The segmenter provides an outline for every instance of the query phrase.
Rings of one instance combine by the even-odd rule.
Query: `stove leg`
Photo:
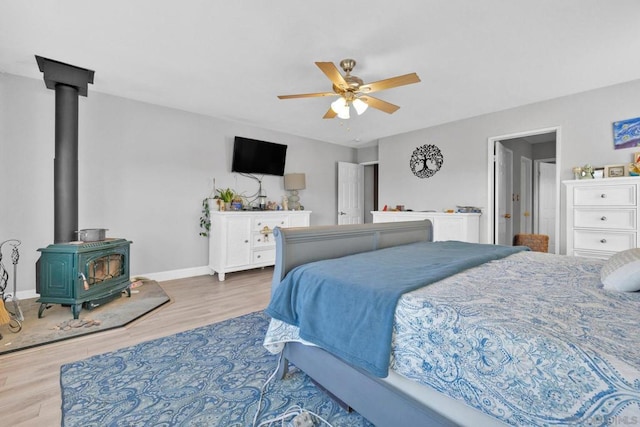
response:
[[[82,308],[82,304],[72,304],[71,307],[74,320],[79,318],[79,314]]]
[[[45,309],[49,309],[51,306],[45,303],[41,303],[38,312],[38,318],[42,318]]]
[[[131,288],[130,286],[125,289],[125,290],[127,294],[127,295],[130,299],[131,295]]]

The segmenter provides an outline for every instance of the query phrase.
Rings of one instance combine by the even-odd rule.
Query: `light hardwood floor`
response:
[[[61,398],[59,380],[60,365],[161,337],[264,309],[269,302],[272,267],[227,274],[225,282],[220,282],[213,275],[161,282],[161,285],[172,301],[125,327],[0,356],[0,426],[55,426],[61,424]]]

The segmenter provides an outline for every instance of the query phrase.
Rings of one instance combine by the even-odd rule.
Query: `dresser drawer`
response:
[[[287,227],[289,222],[287,216],[272,216],[274,217],[269,217],[255,218],[253,221],[253,231],[261,231],[266,227],[271,230],[277,226],[282,227]]]
[[[607,260],[615,253],[608,252],[592,251],[582,251],[576,250],[573,254],[574,256],[594,259]]]
[[[598,228],[607,229],[636,230],[636,209],[601,209],[574,209],[574,226],[578,228]]]
[[[580,230],[574,230],[574,245],[575,250],[590,250],[614,252],[618,252],[636,247],[636,232],[630,232],[594,231]]]
[[[276,253],[275,248],[270,250],[257,250],[253,252],[253,264],[261,264],[266,263],[273,264],[275,261]]]
[[[253,234],[253,248],[260,248],[264,247],[275,246],[275,238],[273,235],[272,231],[267,234],[261,232]]]
[[[636,206],[636,184],[630,184],[613,186],[600,186],[578,187],[574,188],[574,205],[579,206]]]

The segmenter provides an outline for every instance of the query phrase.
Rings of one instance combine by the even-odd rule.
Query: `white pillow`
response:
[[[601,280],[605,289],[627,292],[640,291],[640,248],[635,248],[616,253],[607,260],[601,271]]]

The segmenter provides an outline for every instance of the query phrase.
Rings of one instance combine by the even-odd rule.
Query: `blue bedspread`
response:
[[[299,327],[301,338],[320,346],[350,363],[365,370],[378,377],[385,377],[388,373],[394,313],[397,302],[401,295],[470,268],[527,249],[523,247],[511,247],[450,241],[446,242],[422,242],[305,264],[290,271],[277,288],[266,312],[274,318]]]

